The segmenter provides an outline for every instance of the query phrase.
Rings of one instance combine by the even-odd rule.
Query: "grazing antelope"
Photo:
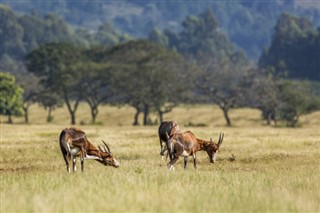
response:
[[[219,139],[217,144],[215,144],[210,138],[210,141],[206,141],[201,139],[196,138],[194,134],[190,131],[185,132],[173,134],[170,138],[168,134],[167,133],[168,144],[170,144],[170,149],[169,149],[172,156],[173,157],[169,163],[168,166],[170,170],[174,170],[174,165],[181,155],[182,156],[184,157],[184,169],[186,169],[188,161],[188,156],[191,155],[193,156],[194,164],[194,168],[197,169],[196,156],[196,152],[202,150],[206,151],[210,159],[210,162],[213,163],[216,161],[217,154],[220,146],[221,146],[223,140],[224,134],[220,133]]]
[[[173,134],[180,132],[180,129],[178,123],[174,121],[165,121],[161,123],[158,129],[158,133],[160,142],[160,154],[162,157],[163,159],[164,153],[168,150],[167,147],[168,147],[167,143],[167,139],[166,134],[168,134],[170,138]],[[165,146],[163,146],[163,143],[165,143]],[[168,157],[168,154],[167,155]]]
[[[71,159],[73,163],[73,171],[76,172],[76,157],[80,155],[81,165],[81,169],[83,173],[84,167],[84,159],[93,159],[107,166],[107,165],[116,167],[120,166],[119,162],[114,158],[112,154],[108,145],[102,140],[105,146],[98,146],[98,148],[91,144],[83,131],[77,128],[70,127],[63,130],[60,134],[59,140],[60,144],[61,151],[67,167],[67,172],[70,173],[69,163]]]

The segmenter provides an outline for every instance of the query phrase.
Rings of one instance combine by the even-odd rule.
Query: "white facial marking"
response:
[[[102,158],[95,156],[89,155],[85,155],[87,156],[83,159],[88,159],[88,160],[92,159],[96,160],[99,159],[97,160],[102,160]]]
[[[218,151],[218,149],[213,155],[212,159],[215,163],[217,157]]]
[[[117,168],[118,166],[119,168],[120,164],[115,158],[114,160],[114,164]]]

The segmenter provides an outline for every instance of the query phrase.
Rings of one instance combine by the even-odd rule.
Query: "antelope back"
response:
[[[180,128],[176,121],[165,121],[160,124],[158,131],[159,138],[163,141],[167,141],[167,137],[166,135],[167,133],[170,137],[171,136],[176,133],[180,132]]]
[[[192,154],[196,152],[198,148],[197,140],[194,134],[190,131],[188,131],[181,133],[177,133],[173,134],[169,140],[169,144],[171,144],[171,145],[170,149],[172,154],[174,152],[179,153],[184,153],[184,155],[191,154]]]

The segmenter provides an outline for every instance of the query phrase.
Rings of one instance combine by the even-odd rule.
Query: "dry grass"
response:
[[[320,164],[320,112],[302,118],[303,127],[295,129],[266,127],[259,119],[259,112],[251,109],[232,110],[231,116],[234,120],[235,128],[225,128],[222,114],[217,108],[210,106],[186,106],[175,109],[166,119],[176,119],[181,125],[191,121],[195,123],[206,123],[206,127],[181,127],[193,131],[199,138],[208,139],[212,137],[217,140],[220,131],[225,131],[225,138],[216,164],[210,164],[205,153],[198,153],[198,171],[194,171],[191,158],[187,170],[183,171],[183,161],[178,161],[175,172],[169,172],[159,155],[159,144],[157,136],[157,126],[145,127],[131,127],[134,110],[127,108],[103,107],[98,120],[102,125],[84,125],[79,127],[87,133],[90,140],[95,144],[99,144],[102,138],[107,141],[122,165],[117,169],[104,166],[94,161],[85,161],[85,173],[67,174],[58,144],[58,136],[61,130],[69,125],[69,117],[64,108],[57,109],[54,113],[55,118],[52,124],[46,124],[44,111],[35,105],[31,110],[31,124],[27,125],[22,124],[23,118],[15,118],[16,125],[1,124],[0,164],[1,184],[1,212],[149,212],[320,212],[320,206]],[[79,109],[78,120],[89,124],[89,111],[84,105]],[[233,154],[235,161],[230,160]]]

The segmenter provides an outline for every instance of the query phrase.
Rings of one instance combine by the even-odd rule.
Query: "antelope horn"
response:
[[[166,131],[166,136],[168,141],[169,139],[170,138],[168,133]]]
[[[219,138],[218,145],[220,146],[222,143],[224,137],[224,133],[220,133]]]
[[[111,153],[109,146],[102,140],[102,141],[106,147],[109,153]]]
[[[98,147],[101,152],[105,152],[106,151],[102,149],[104,148],[99,145]]]

